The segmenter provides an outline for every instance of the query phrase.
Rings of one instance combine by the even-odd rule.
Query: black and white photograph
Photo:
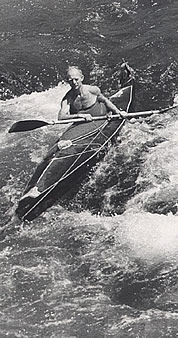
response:
[[[178,0],[0,0],[1,9],[0,32],[0,258],[0,338],[178,338],[178,20]]]

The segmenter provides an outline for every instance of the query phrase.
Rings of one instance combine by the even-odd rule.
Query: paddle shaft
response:
[[[141,116],[145,116],[154,114],[158,114],[163,113],[178,106],[178,104],[175,105],[161,110],[154,110],[139,112],[134,113],[130,113],[124,114],[124,119],[127,118],[132,118]],[[63,124],[80,122],[84,122],[86,121],[85,118],[76,118],[72,119],[73,118],[69,119],[61,120],[54,122],[50,122],[47,124],[51,125],[58,124]],[[106,115],[102,116],[100,116],[92,117],[92,119],[93,121],[102,120],[108,119],[108,116]],[[123,118],[119,115],[121,114],[116,114],[111,116],[111,119],[119,118]]]
[[[9,133],[16,132],[21,132],[28,131],[39,128],[49,125],[64,124],[72,123],[87,122],[85,118],[71,118],[69,119],[54,121],[50,122],[38,120],[29,120],[19,121],[13,124],[11,128],[9,129]],[[127,113],[123,111],[124,114],[121,118],[120,114],[113,115],[110,117],[106,116],[108,115],[92,117],[92,121],[112,119],[118,119],[116,118],[122,119],[138,117],[151,115],[152,114],[158,114],[163,113],[169,110],[178,106],[178,104],[173,105],[175,106],[170,107],[160,110],[153,110],[141,112],[131,113]]]

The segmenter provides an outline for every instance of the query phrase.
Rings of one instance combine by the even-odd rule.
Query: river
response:
[[[57,203],[33,221],[21,224],[13,223],[13,232],[0,239],[0,337],[21,338],[132,338],[174,338],[178,336],[178,288],[177,284],[178,268],[178,136],[178,107],[159,115],[127,121],[120,135],[121,141],[110,149],[104,160],[96,165],[68,206]],[[178,48],[177,37],[178,5],[176,0],[124,0],[118,1],[100,0],[1,0],[0,44],[1,48],[0,63],[0,142],[0,180],[0,224],[2,228],[11,227],[14,211],[27,182],[50,146],[63,131],[63,127],[51,126],[38,129],[29,132],[8,134],[8,130],[15,121],[29,119],[56,120],[60,101],[67,88],[64,81],[66,66],[76,64],[83,69],[86,82],[97,84],[105,95],[117,91],[120,64],[123,57],[134,68],[136,75],[136,111],[158,109],[171,106],[177,99],[178,88],[177,63]]]

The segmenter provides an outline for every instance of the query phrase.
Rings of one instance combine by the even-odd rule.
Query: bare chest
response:
[[[79,111],[83,109],[85,109],[89,107],[94,104],[96,100],[96,96],[91,95],[90,93],[85,93],[87,94],[77,95],[76,96],[72,98],[71,107],[73,111]]]

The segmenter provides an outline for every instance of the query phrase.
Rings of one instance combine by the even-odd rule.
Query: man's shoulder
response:
[[[84,84],[86,85],[83,85],[86,90],[93,94],[98,95],[100,94],[100,90],[98,86],[94,85],[90,85]]]
[[[70,89],[64,96],[62,100],[63,101],[70,99],[72,95],[72,90]]]

